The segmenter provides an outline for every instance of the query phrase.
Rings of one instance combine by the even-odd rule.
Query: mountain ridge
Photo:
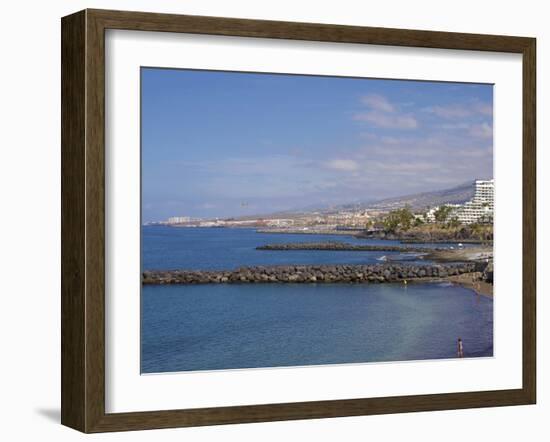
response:
[[[444,204],[462,204],[473,198],[475,191],[475,180],[449,188],[440,190],[417,193],[379,200],[371,203],[367,203],[365,209],[383,209],[403,207],[408,205],[414,210],[423,209]]]
[[[413,210],[418,210],[445,204],[462,204],[469,200],[474,196],[475,190],[475,181],[471,181],[449,188],[438,190],[422,192],[370,201],[343,204],[316,210],[322,213],[332,213],[344,210],[377,210],[384,211],[396,209],[408,206]]]
[[[348,210],[387,211],[409,206],[414,211],[445,204],[462,204],[469,200],[474,196],[475,190],[475,182],[474,180],[449,188],[438,190],[422,192],[395,197],[385,198],[377,200],[343,204],[327,207],[317,207],[311,206],[298,209],[276,212],[262,216],[289,216],[304,215],[310,213],[320,213],[325,214]],[[257,217],[257,215],[244,217],[238,218],[252,218]]]

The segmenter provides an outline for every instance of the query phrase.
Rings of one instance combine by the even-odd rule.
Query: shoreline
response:
[[[475,292],[477,295],[487,297],[493,299],[494,296],[493,291],[493,285],[479,279],[482,275],[481,272],[473,272],[469,273],[465,273],[458,275],[454,275],[443,278],[425,278],[422,280],[417,279],[409,281],[411,284],[422,283],[436,283],[447,282],[454,285],[458,285],[471,290]]]
[[[326,229],[310,227],[306,229],[302,228],[256,228],[257,233],[274,234],[303,234],[334,235],[349,236],[360,239],[370,240],[385,240],[398,241],[404,244],[415,244],[428,243],[435,244],[440,243],[457,244],[461,243],[466,244],[474,244],[492,246],[494,240],[490,239],[469,238],[443,237],[440,236],[433,238],[420,232],[412,234],[388,233],[378,231],[370,232],[360,229],[338,230],[340,229]]]
[[[189,284],[275,283],[347,283],[351,284],[366,283],[394,283],[449,282],[472,290],[479,295],[493,298],[492,269],[493,248],[488,245],[464,248],[422,247],[395,245],[382,245],[352,244],[336,241],[314,242],[257,245],[256,250],[277,251],[311,250],[328,252],[341,251],[392,252],[420,254],[421,258],[433,261],[433,263],[410,264],[399,260],[379,264],[327,265],[283,265],[243,267],[230,270],[187,270],[183,269],[165,270],[147,270],[142,272],[142,285]],[[339,235],[350,235],[350,231],[339,231]],[[306,231],[311,234],[319,234],[319,231]],[[280,229],[285,231],[272,233],[288,233],[288,229]]]
[[[471,244],[492,246],[493,242],[488,240],[466,239],[434,239],[430,240],[422,239],[398,238],[399,241],[404,244],[414,244],[429,243],[436,244],[441,243],[458,244],[462,243],[463,244]]]
[[[443,248],[433,249],[424,257],[437,262],[445,263],[448,262],[467,261],[486,262],[493,259],[493,247],[481,246],[479,247],[474,247],[454,249],[447,249]]]
[[[261,228],[257,228],[256,231],[258,233],[271,234],[295,234],[328,235],[333,235],[350,236],[355,237],[360,234],[361,231],[357,230],[347,230],[325,229],[321,229],[309,228],[304,230],[297,228],[290,229],[278,228],[269,229]]]
[[[481,272],[475,272],[472,274],[467,274],[459,275],[448,277],[448,280],[453,283],[464,287],[473,290],[477,295],[488,297],[492,299],[494,296],[493,289],[493,285],[485,281],[481,280]],[[471,276],[473,278],[468,278]]]
[[[474,244],[492,246],[493,240],[489,239],[467,238],[458,238],[453,237],[445,238],[432,238],[424,236],[420,234],[415,238],[416,235],[405,235],[392,233],[374,232],[369,233],[362,229],[345,229],[305,227],[303,228],[275,228],[255,226],[241,226],[227,225],[219,226],[173,225],[166,224],[162,226],[173,228],[187,228],[192,229],[196,228],[211,229],[215,228],[232,229],[249,229],[254,230],[258,233],[268,234],[309,235],[328,235],[349,236],[354,238],[363,239],[399,241],[403,244],[420,244],[424,243],[439,244],[457,244],[461,243],[466,244]],[[146,224],[143,227],[154,227],[158,225]]]
[[[256,247],[256,250],[271,251],[301,251],[305,250],[318,251],[351,251],[382,252],[391,252],[421,254],[421,259],[425,259],[440,263],[477,262],[481,265],[488,263],[493,257],[493,248],[486,245],[474,247],[461,248],[431,247],[411,247],[396,245],[363,245],[338,242],[297,243],[269,244]]]
[[[358,251],[381,252],[423,253],[435,251],[440,251],[447,250],[444,248],[417,247],[410,247],[395,245],[368,245],[352,244],[332,241],[334,242],[297,243],[273,244],[268,244],[256,247],[256,250],[275,251],[301,251],[305,250],[316,251]]]

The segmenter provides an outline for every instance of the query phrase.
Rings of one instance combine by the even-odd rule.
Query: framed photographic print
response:
[[[85,9],[62,19],[62,423],[83,433],[529,404],[536,399],[535,294],[536,269],[535,40],[531,38]]]

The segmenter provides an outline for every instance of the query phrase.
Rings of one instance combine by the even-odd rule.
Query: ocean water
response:
[[[238,284],[143,286],[141,301],[141,373],[355,363],[450,358],[456,357],[456,340],[462,337],[466,357],[493,356],[493,301],[468,289],[447,283],[420,283],[416,284]],[[378,262],[381,252],[257,251],[256,246],[271,243],[330,240],[372,244],[381,242],[358,240],[347,236],[260,234],[251,229],[193,229],[158,227],[144,227],[142,238],[142,268],[147,269],[185,268],[190,269],[229,269],[245,265],[306,264],[353,264]]]
[[[383,245],[401,245],[407,247],[456,247],[456,244],[401,244],[397,241],[360,239],[345,235],[289,234],[280,234],[258,233],[255,229],[243,228],[234,229],[224,228],[178,228],[162,226],[143,226],[142,231],[142,270],[167,269],[210,270],[234,269],[241,266],[298,264],[370,264],[379,263],[382,256],[411,259],[410,255],[397,252],[329,251],[276,251],[256,250],[257,245],[306,242],[336,241],[354,244]],[[418,262],[428,263],[430,261],[416,260]]]

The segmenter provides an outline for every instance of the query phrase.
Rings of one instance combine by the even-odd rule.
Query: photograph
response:
[[[141,67],[141,332],[141,374],[372,363],[398,363],[408,361],[493,357],[493,223],[495,183],[493,177],[493,84],[470,83]]]

